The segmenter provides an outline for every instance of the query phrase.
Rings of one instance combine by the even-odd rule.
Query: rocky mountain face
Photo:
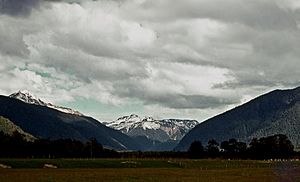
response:
[[[209,139],[215,139],[220,142],[231,138],[235,138],[240,141],[249,142],[252,138],[256,138],[278,134],[286,134],[296,147],[300,147],[300,87],[297,88],[288,90],[276,90],[256,98],[247,103],[214,117],[203,122],[198,125],[189,132],[185,136],[176,147],[175,150],[186,150],[194,140],[199,140],[205,145]]]
[[[0,131],[7,135],[13,135],[15,131],[16,132],[20,133],[23,136],[25,140],[30,141],[34,141],[36,138],[30,134],[27,133],[23,131],[20,127],[16,125],[8,119],[1,116],[0,117]]]
[[[54,139],[69,138],[79,140],[84,142],[92,138],[96,138],[98,142],[99,142],[106,147],[121,150],[140,150],[139,145],[130,137],[122,133],[121,132],[105,126],[98,121],[90,117],[72,113],[67,113],[55,108],[49,107],[49,105],[37,98],[35,98],[30,94],[23,95],[22,92],[8,97],[4,96],[0,96],[0,116],[7,118],[26,132],[38,138],[45,138]]]
[[[170,140],[179,140],[191,129],[199,123],[195,120],[188,120],[170,119],[156,120],[151,117],[146,117],[142,118],[137,115],[133,114],[129,116],[123,116],[112,122],[108,122],[102,123],[107,126],[121,131],[126,134],[130,136],[145,136],[148,138],[162,142]]]
[[[144,150],[171,150],[188,131],[199,123],[195,120],[188,120],[170,119],[156,120],[151,117],[139,117],[138,115],[132,114],[133,115],[121,117],[114,121],[110,122],[104,122],[105,125],[120,131],[127,135],[132,137],[136,139],[138,143],[142,146]]]

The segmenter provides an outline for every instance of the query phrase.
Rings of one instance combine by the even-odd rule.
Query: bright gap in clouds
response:
[[[0,2],[0,82],[0,94],[7,95],[18,90],[27,89],[44,100],[73,108],[102,120],[113,120],[123,115],[133,113],[161,118],[187,118],[201,121],[242,103],[254,97],[276,88],[290,88],[299,86],[300,67],[299,61],[300,33],[299,29],[300,15],[299,3],[295,0],[276,1],[272,0],[230,0],[226,1],[216,0],[189,0],[185,1],[173,0],[159,0],[113,1],[109,0],[89,1],[66,1],[13,0]]]

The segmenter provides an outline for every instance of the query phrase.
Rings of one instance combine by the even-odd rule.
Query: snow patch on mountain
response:
[[[28,90],[22,90],[24,91],[19,91],[8,96],[12,98],[18,99],[26,103],[39,105],[43,106],[47,106],[47,103],[44,102],[30,93]]]
[[[153,122],[149,121],[145,121],[147,122],[143,122],[142,126],[144,130],[148,129],[152,129],[156,130],[160,128],[160,124],[158,123]]]
[[[17,99],[29,104],[33,104],[37,105],[44,106],[66,113],[71,114],[82,116],[83,114],[78,111],[68,108],[51,104],[52,103],[47,103],[43,101],[37,97],[33,95],[27,90],[23,90],[14,93],[10,95],[9,96],[9,97]]]

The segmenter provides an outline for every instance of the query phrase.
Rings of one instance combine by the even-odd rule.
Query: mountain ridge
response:
[[[141,117],[135,114],[120,117],[116,120],[109,122],[102,122],[107,126],[115,129],[120,131],[125,134],[133,138],[140,146],[142,151],[152,151],[150,150],[159,151],[169,151],[173,149],[178,143],[181,138],[192,128],[199,123],[195,120],[168,119],[157,120],[152,117]]]
[[[74,110],[70,108],[59,106],[55,105],[51,103],[47,103],[43,101],[39,98],[38,98],[32,94],[27,90],[20,90],[17,92],[13,93],[9,95],[9,97],[17,99],[29,104],[33,104],[37,105],[44,106],[54,109],[55,109],[62,112],[76,115],[83,116],[83,114],[78,111]]]
[[[91,117],[66,113],[49,107],[40,105],[27,103],[15,98],[0,95],[0,115],[8,119],[28,133],[36,137],[41,138],[57,139],[68,138],[79,140],[85,142],[91,138],[96,138],[104,147],[120,150],[138,150],[139,146],[132,138],[116,130],[107,127]]]
[[[277,134],[286,134],[292,141],[294,145],[299,146],[300,144],[300,135],[298,131],[300,130],[300,87],[295,87],[297,88],[284,90],[277,89],[255,98],[248,102],[223,113],[213,117],[203,122],[198,125],[188,133],[187,133],[174,150],[186,150],[191,142],[194,140],[199,140],[204,143],[211,139],[215,139],[220,142],[232,138],[247,142],[253,138]]]
[[[198,121],[194,120],[172,119],[165,119],[157,120],[152,117],[141,117],[135,114],[131,114],[131,115],[119,117],[118,119],[110,122],[102,122],[107,126],[119,130],[124,133],[130,136],[145,136],[148,138],[162,142],[170,140],[179,140],[192,128],[198,124]]]

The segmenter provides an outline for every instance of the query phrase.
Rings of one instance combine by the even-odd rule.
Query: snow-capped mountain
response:
[[[55,109],[62,112],[77,115],[81,116],[84,114],[82,114],[78,111],[76,111],[72,109],[60,106],[57,106],[50,103],[47,103],[38,98],[33,95],[28,91],[26,90],[22,90],[24,91],[19,91],[14,93],[10,95],[9,96],[9,97],[17,99],[22,101],[26,103],[32,104],[49,107],[50,108]]]
[[[134,113],[129,116],[125,116],[121,117],[114,121],[110,122],[103,122],[107,126],[119,130],[126,134],[130,136],[145,136],[149,139],[158,141],[163,142],[170,140],[175,140],[175,141],[179,140],[191,129],[199,123],[195,120],[190,120],[170,119],[156,120],[151,117],[140,117]]]

